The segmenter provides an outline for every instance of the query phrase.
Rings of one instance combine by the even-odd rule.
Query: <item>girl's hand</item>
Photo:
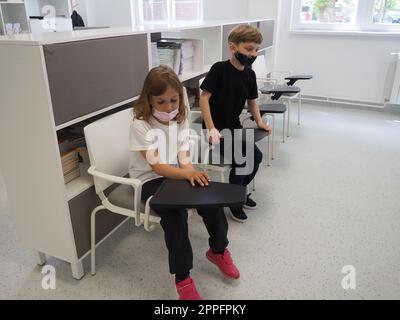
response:
[[[210,185],[209,184],[210,179],[209,177],[205,172],[201,172],[195,171],[193,172],[189,172],[186,177],[186,179],[190,182],[192,186],[195,186],[196,182],[202,187]]]

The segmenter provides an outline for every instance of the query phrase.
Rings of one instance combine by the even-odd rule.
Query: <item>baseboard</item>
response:
[[[397,113],[395,114],[400,113],[400,104],[393,104],[387,103],[389,104],[386,104],[384,109],[385,111],[386,112],[395,113]]]
[[[352,109],[366,110],[373,111],[384,111],[384,103],[371,101],[354,100],[342,98],[332,98],[320,96],[308,95],[302,95],[302,102],[314,105],[345,108]]]

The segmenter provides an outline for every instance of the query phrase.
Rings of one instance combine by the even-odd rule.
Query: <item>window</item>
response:
[[[164,24],[169,23],[191,21],[203,21],[203,0],[138,0],[138,16],[140,24],[153,24],[162,23]]]
[[[168,0],[138,0],[139,9],[139,21],[142,23],[150,22],[155,23],[164,23],[168,22]]]
[[[400,0],[293,0],[292,17],[292,29],[299,30],[326,30],[335,31],[339,30],[352,31],[393,31],[400,32]]]
[[[173,21],[203,21],[202,13],[203,15],[202,0],[173,0],[173,11],[172,9],[173,15]]]
[[[375,4],[373,19],[374,24],[385,24],[400,25],[400,0],[376,0]]]
[[[301,7],[301,14],[300,19],[302,23],[332,23],[351,24],[355,24],[356,18],[356,9],[358,1],[356,0],[344,0],[340,1],[322,0],[303,0]]]

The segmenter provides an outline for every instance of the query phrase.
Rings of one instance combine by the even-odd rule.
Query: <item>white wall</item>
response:
[[[203,5],[204,12],[203,15],[204,20],[208,21],[213,20],[236,19],[241,19],[246,18],[247,14],[247,10],[248,2],[253,0],[204,0]]]
[[[112,1],[108,0],[76,0],[79,1],[79,6],[77,11],[83,18],[87,26],[93,27],[100,26],[109,26],[114,27],[129,26],[132,24],[131,19],[131,0],[116,0]],[[247,18],[248,8],[248,4],[254,0],[204,0],[203,9],[204,10],[203,17],[206,21],[229,19],[240,19]],[[132,5],[136,8],[135,1],[137,0],[133,0]]]
[[[26,8],[28,16],[31,15],[41,15],[38,1],[36,0],[26,0]]]
[[[85,3],[87,20],[85,21],[87,26],[92,27],[104,26],[115,27],[123,27],[132,25],[131,10],[131,0],[116,0],[112,1],[108,0],[84,0]]]
[[[278,15],[279,0],[249,0],[247,1],[248,15],[249,19],[266,19],[271,18],[276,19]]]
[[[76,4],[77,2],[77,6],[75,9],[77,12],[82,18],[86,27],[88,24],[88,19],[87,14],[86,1],[84,0],[75,0]]]
[[[348,36],[326,35],[322,36],[314,35],[295,35],[289,33],[291,8],[290,1],[281,1],[281,6],[275,68],[279,70],[290,70],[296,73],[309,73],[314,75],[312,82],[303,82],[301,85],[305,94],[318,95],[339,98],[346,98],[367,101],[381,102],[390,95],[390,83],[393,77],[391,69],[395,62],[395,57],[390,56],[390,52],[400,50],[400,38],[380,36]]]

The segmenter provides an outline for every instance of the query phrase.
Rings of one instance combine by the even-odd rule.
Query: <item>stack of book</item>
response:
[[[156,41],[151,43],[152,62],[152,66],[153,68],[159,66],[160,64],[160,59],[158,50]]]
[[[157,53],[159,54],[153,53],[152,55],[154,60],[153,67],[157,63],[171,67],[175,72],[176,74],[180,75],[184,72],[193,72],[193,65],[194,49],[193,42],[191,41],[180,39],[162,39],[157,42]],[[157,54],[159,59],[157,61]]]
[[[182,52],[181,69],[182,73],[193,72],[193,65],[194,49],[193,42],[191,41],[184,41],[182,44],[181,48]]]
[[[78,147],[76,150],[78,154],[79,162],[86,164],[89,164],[90,161],[87,147],[85,146],[81,146],[83,147]]]
[[[181,65],[181,44],[177,42],[164,40],[161,40],[157,42],[157,46],[160,63],[161,65],[165,65],[170,67],[171,68],[175,71],[175,73],[179,75],[181,71],[180,69]]]
[[[62,166],[64,178],[65,183],[67,183],[79,177],[80,177],[80,173],[79,162],[78,153],[76,150],[72,150],[66,152],[61,155]]]

